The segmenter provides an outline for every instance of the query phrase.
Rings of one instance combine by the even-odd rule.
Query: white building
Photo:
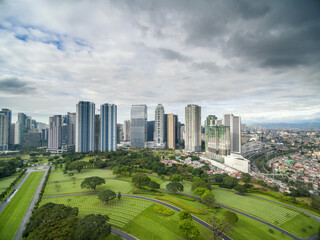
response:
[[[49,121],[48,140],[48,149],[56,150],[61,148],[62,144],[62,116],[60,115],[56,115],[49,117]]]
[[[241,154],[241,119],[239,116],[235,116],[232,114],[226,114],[224,115],[223,124],[225,126],[229,126],[230,128],[230,136],[231,152]]]
[[[250,161],[242,156],[238,154],[234,154],[232,153],[231,155],[224,157],[224,164],[239,171],[246,173],[249,173],[250,171]]]
[[[116,140],[117,132],[117,106],[114,104],[102,104],[100,108],[100,151],[116,151],[117,147],[117,138]]]
[[[154,133],[154,147],[157,148],[164,148],[166,144],[164,141],[164,135],[165,137],[164,128],[165,130],[164,125],[165,121],[164,116],[165,118],[164,110],[164,106],[163,108],[162,104],[158,104],[155,110],[155,114]]]
[[[185,150],[188,151],[193,152],[197,152],[201,151],[201,107],[197,105],[190,104],[185,107]]]
[[[7,109],[2,109],[0,112],[0,150],[8,150],[9,148],[10,139],[11,131],[11,110]]]

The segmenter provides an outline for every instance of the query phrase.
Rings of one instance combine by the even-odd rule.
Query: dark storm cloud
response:
[[[12,77],[10,78],[0,78],[0,92],[16,94],[27,94],[32,93],[37,89],[28,85],[31,85],[27,82],[22,81],[17,78]]]
[[[161,55],[165,58],[169,60],[175,60],[183,62],[189,62],[191,59],[188,57],[173,50],[168,49],[164,48],[159,48],[161,49],[158,49]]]

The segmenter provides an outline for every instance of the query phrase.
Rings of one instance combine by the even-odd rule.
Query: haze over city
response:
[[[118,122],[130,118],[130,108],[132,104],[148,104],[148,119],[154,119],[154,109],[158,103],[162,103],[168,112],[178,114],[180,119],[184,121],[184,107],[190,103],[201,105],[203,119],[210,113],[221,117],[225,113],[233,113],[241,116],[243,122],[280,122],[319,119],[320,99],[319,95],[320,85],[319,76],[320,6],[318,1],[223,1],[127,1],[0,1],[0,105],[12,110],[14,123],[18,112],[24,112],[41,122],[47,122],[50,115],[74,112],[76,103],[81,100],[94,101],[98,106],[104,102],[118,104]]]

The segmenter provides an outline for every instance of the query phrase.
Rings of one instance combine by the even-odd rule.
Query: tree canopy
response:
[[[75,161],[73,162],[68,165],[68,169],[72,170],[76,170],[80,173],[83,168],[88,165],[88,162],[82,161]]]
[[[143,174],[139,173],[135,175],[132,179],[132,183],[134,183],[137,187],[141,188],[143,186],[148,186],[148,185],[151,180],[148,176],[147,176]]]
[[[200,235],[199,229],[198,227],[192,220],[188,219],[185,219],[180,222],[179,223],[178,228],[179,230],[187,239],[194,240],[198,239]]]
[[[187,219],[192,220],[192,216],[189,211],[185,210],[183,210],[179,212],[179,216],[180,220],[182,220]]]
[[[182,181],[182,179],[181,175],[177,174],[175,174],[170,177],[170,181],[174,182],[178,182]]]
[[[106,203],[107,203],[111,200],[115,199],[116,197],[116,193],[111,190],[102,190],[104,191],[100,191],[98,195],[98,198],[102,201]],[[121,199],[121,194],[120,197]]]
[[[85,188],[92,189],[95,191],[97,186],[101,185],[105,183],[105,179],[104,179],[100,177],[95,176],[91,177],[85,178],[81,184],[81,188]]]
[[[184,190],[184,186],[181,183],[177,182],[172,182],[166,185],[166,189],[171,192],[182,192]]]

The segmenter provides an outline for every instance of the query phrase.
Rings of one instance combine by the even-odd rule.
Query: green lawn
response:
[[[0,216],[0,239],[8,240],[13,239],[26,212],[28,208],[42,177],[45,172],[32,172],[26,181],[10,202],[6,207]]]
[[[79,173],[76,171],[71,171],[74,172],[74,176],[68,176],[68,174],[63,174],[63,172],[61,171],[59,171],[51,173],[48,182],[72,180],[73,177],[75,177],[75,179],[81,179],[93,176],[97,176],[105,178],[112,178],[116,176],[114,174],[113,176],[112,170],[104,169],[84,169]]]
[[[85,196],[59,197],[53,198],[46,198],[41,201],[41,205],[50,202],[56,203],[79,208],[79,216],[82,217],[89,214],[104,214],[109,216],[111,224],[118,228],[122,228],[148,207],[153,204],[152,202],[140,199],[130,198],[126,197],[122,197],[120,201],[116,199],[107,204],[103,203],[99,200],[97,196],[93,195],[87,195]]]
[[[310,217],[304,215],[298,212],[282,206],[277,204],[247,196],[243,196],[230,192],[215,189],[213,192],[216,198],[217,203],[219,203],[250,214],[261,219],[276,225],[298,236],[307,237],[314,233],[317,233],[318,225],[317,221]],[[304,233],[301,229],[302,228],[308,229],[308,225],[313,228]],[[299,222],[299,228],[297,228],[296,223]],[[301,219],[301,221],[297,220]]]
[[[76,181],[67,182],[53,183],[47,184],[45,189],[44,196],[47,196],[60,195],[78,193],[88,192],[92,192],[94,191],[84,188],[82,190],[81,186],[82,180],[74,180]],[[130,182],[122,181],[123,180],[106,179],[106,183],[97,187],[96,192],[103,189],[109,189],[115,191],[116,193],[120,191],[122,193],[129,193],[133,188]],[[58,184],[60,187],[59,191],[57,191],[56,185]]]
[[[11,177],[8,177],[0,179],[0,189],[2,188],[6,188],[10,186],[10,184],[14,181],[16,177],[9,176]]]

